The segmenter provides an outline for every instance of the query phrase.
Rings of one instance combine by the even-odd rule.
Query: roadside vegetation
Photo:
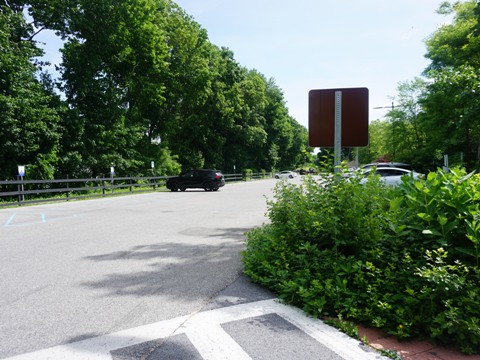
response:
[[[282,181],[277,185],[274,198],[268,202],[269,223],[248,233],[244,255],[245,273],[254,281],[272,290],[285,302],[298,306],[314,317],[332,317],[350,321],[356,321],[382,329],[400,339],[425,338],[455,346],[466,354],[480,353],[480,273],[479,269],[480,255],[480,176],[457,168],[448,173],[440,171],[429,173],[424,180],[416,181],[406,176],[398,187],[386,187],[379,178],[373,177],[363,185],[359,174],[348,178],[339,174],[324,176],[320,178],[306,177],[301,186]]]
[[[93,1],[81,0],[75,2],[52,0],[0,0],[0,90],[0,180],[11,180],[16,177],[19,165],[25,165],[27,179],[46,180],[72,178],[104,177],[113,165],[117,176],[171,175],[193,168],[215,168],[229,174],[251,169],[255,172],[310,168],[313,161],[306,128],[290,115],[283,92],[274,79],[240,64],[227,44],[212,44],[206,30],[172,0]],[[480,169],[480,123],[477,118],[480,108],[480,6],[477,0],[442,1],[438,9],[440,26],[425,40],[428,67],[416,78],[400,82],[388,113],[381,119],[372,120],[369,126],[369,145],[359,150],[359,163],[369,163],[379,159],[408,163],[421,173],[444,165],[444,156],[449,155],[449,165],[459,165],[471,170]],[[48,31],[62,39],[60,57],[52,65],[44,60],[53,56],[47,51],[54,45],[53,36],[39,41],[39,35]]]
[[[215,168],[227,173],[249,169],[256,171],[298,167],[304,162],[304,151],[310,152],[307,129],[289,115],[283,92],[274,79],[238,63],[233,52],[222,44],[218,47],[209,40],[207,31],[172,0],[91,1],[25,0],[0,1],[0,150],[0,180],[15,179],[18,165],[25,165],[28,179],[54,179],[104,177],[113,165],[117,176],[171,175],[193,168]],[[51,45],[55,45],[54,36],[46,37],[54,44],[43,44],[37,37],[48,31],[61,38],[60,59],[54,64],[46,63],[44,56]]]

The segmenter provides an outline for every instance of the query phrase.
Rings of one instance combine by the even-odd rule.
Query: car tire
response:
[[[185,187],[180,187],[180,191],[184,192],[186,189]]]
[[[275,179],[279,179],[279,175],[278,177],[276,174]]]
[[[290,177],[288,178],[293,179],[293,176],[291,175],[288,176]]]
[[[178,188],[178,184],[174,183],[170,185],[170,189],[173,193],[174,192],[178,191],[179,187]]]
[[[214,188],[213,183],[211,182],[205,182],[203,187],[205,191],[212,191]]]
[[[218,191],[220,189],[218,188],[213,188],[213,191]]]

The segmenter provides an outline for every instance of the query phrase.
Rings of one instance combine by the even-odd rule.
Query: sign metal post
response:
[[[338,172],[340,170],[339,167],[341,163],[342,132],[342,91],[335,91],[335,116],[334,139],[334,162],[335,172]]]

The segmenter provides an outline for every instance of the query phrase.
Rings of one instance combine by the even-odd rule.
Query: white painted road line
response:
[[[370,360],[374,358],[379,358],[377,354],[364,351],[360,346],[360,342],[352,338],[332,327],[327,325],[320,321],[306,316],[300,309],[291,307],[284,307],[283,309],[279,309],[276,313],[297,327],[345,359],[366,360]]]
[[[317,320],[306,316],[300,309],[280,303],[273,299],[220,308],[195,314],[190,317],[184,316],[134,328],[107,335],[55,347],[9,358],[4,360],[112,360],[110,351],[116,350],[154,340],[167,338],[174,335],[186,334],[190,341],[205,360],[251,360],[250,356],[222,329],[221,324],[269,314],[277,314],[346,360],[377,360],[386,358],[372,351],[366,351],[360,346],[360,342]]]
[[[166,338],[172,335],[188,318],[184,316],[126,330],[73,343],[58,346],[34,352],[7,358],[9,360],[112,360],[110,351],[161,338]]]
[[[205,326],[198,326],[201,324],[197,324],[185,332],[191,342],[200,354],[205,360],[252,360],[250,356],[225,332],[219,324],[209,324]]]

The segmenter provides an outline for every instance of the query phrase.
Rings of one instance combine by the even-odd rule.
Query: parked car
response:
[[[400,168],[412,171],[413,170],[410,164],[403,163],[397,162],[377,162],[373,163],[370,163],[362,166],[361,168],[363,169],[367,169],[373,167],[393,167]]]
[[[276,173],[274,176],[276,179],[283,178],[293,178],[297,176],[297,173],[292,171],[281,171],[283,172]]]
[[[206,169],[198,169],[189,171],[179,176],[171,177],[167,179],[166,186],[169,190],[173,191],[177,191],[179,190],[184,191],[188,188],[200,188],[206,191],[217,191],[221,187],[225,186],[225,180],[223,175],[220,171],[216,170]]]
[[[300,175],[302,175],[315,174],[315,170],[312,168],[308,168],[310,169],[296,169],[294,172]]]
[[[421,179],[424,175],[416,172],[401,168],[387,166],[383,167],[377,166],[378,167],[373,167],[362,169],[362,173],[363,173],[365,177],[362,181],[362,183],[368,180],[368,176],[373,172],[381,177],[382,181],[383,179],[387,185],[396,185],[401,183],[401,178],[406,175],[411,176],[415,179]]]

